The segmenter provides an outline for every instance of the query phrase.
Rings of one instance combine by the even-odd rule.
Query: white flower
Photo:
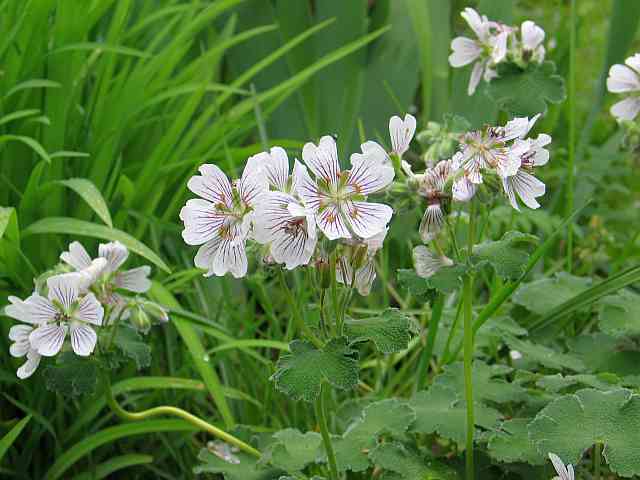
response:
[[[607,87],[610,92],[615,93],[629,93],[632,95],[616,103],[611,107],[610,112],[618,121],[630,121],[634,119],[640,111],[640,96],[635,92],[640,92],[640,54],[636,54],[626,59],[624,65],[617,64],[612,66],[609,71],[609,75],[607,79]]]
[[[392,146],[392,152],[401,157],[409,148],[410,143],[414,136],[416,129],[416,119],[410,114],[406,114],[404,120],[397,116],[391,116],[389,123],[389,129]],[[371,144],[376,142],[367,142]],[[362,153],[366,153],[364,149]]]
[[[452,199],[459,202],[468,202],[473,198],[477,190],[477,184],[470,181],[465,171],[461,170],[464,158],[463,152],[458,152],[451,158],[452,166],[452,170],[458,173],[452,185]]]
[[[442,200],[449,196],[444,191],[447,180],[453,171],[451,160],[441,161],[434,167],[426,171],[420,182],[418,190],[419,194],[425,197],[427,201],[427,207],[421,221],[419,229],[423,241],[427,242],[433,240],[441,229],[444,222],[444,213],[442,207]]]
[[[525,58],[530,58],[537,63],[541,63],[544,59],[546,51],[543,43],[545,36],[544,30],[529,19],[521,24],[521,34],[523,51]]]
[[[425,245],[417,245],[413,250],[414,267],[418,276],[425,278],[429,278],[435,274],[439,270],[443,267],[448,267],[453,265],[453,261],[444,255],[438,255],[431,251]]]
[[[241,178],[233,185],[218,166],[204,163],[199,169],[201,175],[193,176],[188,183],[188,188],[202,198],[188,200],[180,213],[180,217],[186,227],[181,234],[188,245],[202,245],[198,251],[194,261],[196,266],[207,270],[205,276],[217,275],[222,276],[229,272],[236,278],[244,277],[247,271],[247,258],[245,250],[245,243],[251,229],[253,211],[268,187],[268,181],[259,164],[259,157],[249,157]]]
[[[362,153],[351,154],[351,170],[341,171],[339,164],[335,140],[329,136],[323,136],[317,146],[312,143],[305,144],[302,154],[305,163],[316,177],[313,181],[306,170],[299,171],[301,179],[298,190],[307,208],[315,213],[317,224],[329,240],[354,237],[368,238],[382,232],[392,217],[393,211],[388,205],[364,201],[367,195],[383,190],[391,183],[394,177],[394,169],[385,163],[375,148]]]
[[[370,238],[353,241],[349,243],[348,253],[340,256],[336,264],[336,280],[345,285],[353,285],[357,290],[360,295],[365,296],[369,295],[374,281],[376,277],[375,260],[375,255],[382,247],[389,228],[385,228],[384,230]],[[354,262],[359,262],[363,265],[355,265],[356,269],[354,276]],[[361,255],[362,249],[366,249],[363,256]]]
[[[14,302],[6,308],[6,314],[21,321],[38,325],[29,335],[30,346],[42,356],[54,356],[60,351],[69,329],[72,349],[77,355],[88,356],[94,350],[97,339],[97,335],[91,325],[102,325],[104,310],[93,293],[81,295],[79,286],[81,279],[75,272],[50,277],[47,281],[48,291],[48,298],[35,293],[23,302]]]
[[[575,480],[573,466],[569,463],[565,468],[565,465],[560,458],[556,455],[552,453],[548,453],[549,458],[559,476],[555,477],[554,476],[554,480]]]
[[[301,163],[295,160],[293,174],[289,176],[289,168],[288,159],[285,151],[279,147],[273,147],[270,153],[261,154],[261,160],[271,187],[276,189],[265,194],[256,208],[254,222],[254,238],[260,243],[270,245],[270,252],[275,263],[284,263],[287,269],[292,269],[298,266],[308,264],[315,250],[317,239],[315,215],[311,209],[306,208],[302,201],[297,197],[297,187],[303,175],[308,176],[306,169]]]
[[[10,353],[12,357],[21,358],[26,356],[27,360],[17,371],[18,378],[25,379],[31,376],[35,371],[39,365],[41,356],[30,344],[29,337],[34,328],[30,325],[17,324],[10,328],[8,338],[13,342],[10,347]],[[9,297],[8,299],[11,305],[6,308],[6,314],[23,322],[32,323],[33,320],[29,313],[28,306],[25,302],[15,297]]]

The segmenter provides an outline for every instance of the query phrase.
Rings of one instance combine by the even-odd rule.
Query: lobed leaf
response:
[[[140,334],[133,328],[127,325],[120,325],[117,331],[114,339],[114,343],[125,356],[135,361],[138,370],[151,366],[151,349]]]
[[[504,278],[515,280],[524,274],[529,261],[529,255],[522,247],[528,244],[534,243],[538,240],[535,236],[515,231],[511,231],[504,234],[502,239],[495,241],[488,241],[474,246],[471,257],[471,262],[478,266],[487,263],[493,267],[498,275]]]
[[[54,363],[47,364],[43,370],[43,375],[47,389],[51,390],[64,396],[76,396],[90,394],[94,393],[96,389],[98,380],[98,367],[95,359],[80,357],[71,352],[64,352],[56,356]]]
[[[488,451],[491,456],[498,461],[507,463],[524,462],[534,465],[543,465],[546,461],[546,457],[537,451],[533,442],[529,439],[527,426],[531,419],[519,418],[514,418],[503,422],[500,427],[490,434],[488,444]]]
[[[386,309],[380,316],[356,320],[349,318],[345,321],[345,333],[351,343],[366,341],[371,341],[381,353],[387,354],[397,352],[404,350],[408,347],[408,343],[417,331],[418,327],[412,319],[396,309]]]
[[[636,294],[629,290],[625,289],[620,291],[618,294],[609,296],[601,300],[601,309],[598,317],[601,330],[606,333],[615,337],[634,336],[640,335],[640,295]]]
[[[591,278],[575,276],[565,272],[559,272],[553,277],[545,278],[524,284],[517,290],[513,296],[513,302],[526,308],[531,312],[542,315],[589,288],[592,283]]]
[[[316,432],[301,433],[298,429],[289,428],[276,432],[273,436],[275,442],[270,445],[269,450],[265,457],[269,459],[270,464],[287,472],[293,472],[302,470],[309,464],[316,461],[320,458],[322,450],[322,438],[320,434]]]
[[[415,451],[409,449],[400,443],[394,442],[387,442],[379,445],[369,453],[369,457],[376,466],[385,470],[385,474],[381,478],[385,480],[403,479],[408,480],[455,480],[460,478],[455,470],[432,458],[427,458]],[[388,472],[394,472],[390,476]]]

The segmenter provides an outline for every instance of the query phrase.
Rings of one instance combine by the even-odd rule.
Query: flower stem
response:
[[[566,210],[568,214],[572,213],[574,206],[574,176],[576,149],[576,115],[575,104],[576,82],[576,4],[575,0],[571,0],[570,38],[569,53],[568,103],[568,127],[569,131],[567,173]],[[573,262],[573,224],[569,224],[567,234],[567,268],[568,272],[572,272]]]
[[[432,356],[439,324],[442,314],[444,303],[444,295],[439,294],[434,301],[428,326],[428,332],[425,347],[422,352],[422,355],[418,369],[418,375],[416,383],[416,392],[424,389],[427,379],[427,374],[429,362]]]
[[[295,298],[286,281],[283,271],[279,269],[279,279],[288,301],[294,319],[297,324],[300,331],[318,348],[322,348],[322,342],[315,336],[302,317]]]
[[[326,416],[326,410],[325,397],[328,392],[323,383],[321,386],[320,392],[315,404],[316,415],[319,425],[323,442],[327,455],[330,471],[330,476],[331,480],[339,480],[336,458],[329,432]]]
[[[200,418],[180,408],[169,406],[160,406],[137,412],[130,412],[124,409],[116,400],[112,390],[110,381],[107,376],[105,383],[105,396],[107,403],[113,412],[121,419],[127,421],[137,421],[161,415],[167,415],[180,418],[200,429],[229,444],[235,446],[241,450],[257,458],[261,458],[261,453],[256,449],[230,434],[220,429]]]
[[[602,443],[597,442],[594,447],[594,480],[601,480],[601,465],[602,447]]]

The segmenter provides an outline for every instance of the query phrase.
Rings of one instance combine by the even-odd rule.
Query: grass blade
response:
[[[71,178],[71,179],[55,181],[54,184],[65,186],[76,192],[93,210],[98,216],[102,220],[110,227],[113,227],[111,216],[107,205],[101,193],[91,181],[83,178]]]
[[[28,424],[32,417],[30,414],[22,419],[5,435],[0,440],[0,459],[1,461],[7,451],[25,427]]]

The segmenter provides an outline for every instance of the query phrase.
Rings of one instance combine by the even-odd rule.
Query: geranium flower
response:
[[[457,173],[452,185],[452,199],[459,202],[468,202],[473,198],[477,190],[477,184],[473,183],[469,178],[466,171],[462,168],[464,161],[464,155],[460,152],[456,152],[451,160],[452,164],[452,170]]]
[[[391,116],[389,123],[389,129],[392,146],[392,152],[401,157],[409,148],[410,143],[415,134],[416,128],[416,119],[410,114],[406,114],[403,120],[398,116]]]
[[[267,179],[260,168],[258,158],[249,157],[241,178],[232,185],[220,168],[211,164],[204,164],[199,169],[201,175],[193,176],[188,183],[188,188],[202,198],[188,200],[180,213],[180,217],[186,227],[181,234],[188,245],[202,245],[198,251],[194,260],[196,266],[207,270],[205,276],[217,275],[222,276],[229,272],[236,278],[244,277],[247,271],[247,258],[245,250],[245,243],[251,229],[253,211],[268,187]]]
[[[394,177],[394,169],[384,163],[384,159],[373,150],[351,155],[351,169],[346,171],[340,170],[335,139],[324,135],[317,146],[310,142],[304,146],[302,154],[305,163],[315,176],[314,181],[306,171],[301,171],[298,190],[306,206],[316,214],[316,222],[328,239],[349,238],[355,237],[370,238],[385,229],[394,211],[387,205],[365,201],[367,195],[380,191],[389,185]]]
[[[530,59],[537,63],[544,61],[546,51],[543,43],[545,36],[544,30],[529,19],[521,24],[521,36],[522,40],[523,56],[526,61]]]
[[[449,64],[455,68],[462,67],[475,62],[472,71],[468,87],[468,95],[473,95],[482,77],[488,82],[497,75],[493,67],[505,59],[507,52],[507,42],[511,29],[505,25],[489,21],[486,16],[480,16],[473,8],[465,8],[461,15],[476,35],[477,39],[472,39],[460,36],[453,39],[450,45],[453,51],[449,57]]]
[[[427,202],[427,207],[421,221],[419,229],[423,241],[427,242],[433,240],[441,229],[444,222],[444,215],[442,201],[449,196],[444,190],[447,180],[453,171],[451,159],[438,162],[435,167],[426,170],[421,179],[418,189],[418,193],[426,198]]]
[[[556,455],[550,452],[548,455],[555,469],[558,474],[559,475],[552,480],[574,480],[574,471],[573,466],[569,463],[565,468],[565,465],[561,459]]]
[[[62,347],[68,331],[70,332],[72,350],[79,356],[89,356],[95,348],[97,336],[91,325],[102,326],[104,310],[92,292],[82,296],[79,285],[81,280],[77,273],[68,273],[50,277],[47,281],[48,291],[48,296],[44,297],[35,293],[21,303],[15,301],[5,309],[7,315],[27,323],[38,325],[29,335],[30,346],[42,356],[55,356]]]
[[[284,263],[287,269],[292,269],[298,266],[308,264],[315,250],[317,241],[316,224],[314,212],[306,207],[297,194],[297,187],[301,180],[302,175],[308,176],[306,169],[301,163],[295,160],[293,174],[289,176],[289,164],[286,152],[281,147],[273,147],[269,153],[265,152],[258,155],[270,185],[274,190],[265,194],[256,208],[254,224],[254,238],[260,243],[270,245],[270,252],[273,259],[276,263]]]
[[[375,262],[375,255],[382,247],[389,228],[386,228],[376,235],[367,239],[351,240],[347,240],[347,251],[339,257],[336,266],[336,280],[340,283],[350,286],[353,285],[357,290],[360,295],[365,296],[369,295],[374,281],[376,277]],[[356,270],[354,274],[354,266]]]
[[[610,68],[607,80],[607,87],[610,92],[615,93],[628,93],[632,95],[616,103],[611,107],[610,112],[618,121],[630,121],[634,119],[640,111],[640,97],[634,92],[640,92],[640,54],[636,54],[624,60],[626,65],[615,64]]]
[[[42,356],[32,347],[28,337],[35,328],[30,325],[20,324],[10,327],[8,338],[13,342],[10,347],[10,353],[12,357],[21,358],[26,356],[27,360],[23,365],[18,368],[17,373],[18,378],[25,379],[31,376],[35,371],[39,365]],[[5,310],[6,315],[26,323],[32,323],[33,319],[29,312],[27,304],[18,298],[11,296],[8,299],[11,305],[7,306]]]
[[[536,139],[520,140],[516,140],[517,151],[523,152],[521,155],[521,166],[515,175],[502,178],[503,188],[506,195],[513,208],[519,210],[516,194],[521,199],[524,204],[530,208],[535,209],[539,208],[540,205],[535,198],[545,194],[546,189],[545,184],[533,175],[535,167],[545,165],[548,161],[550,156],[548,150],[543,147],[551,143],[551,137],[546,134],[540,134]]]
[[[453,261],[444,255],[438,255],[430,250],[425,245],[419,245],[414,247],[413,252],[414,267],[418,276],[425,278],[429,278],[439,271],[443,267],[453,266]]]

